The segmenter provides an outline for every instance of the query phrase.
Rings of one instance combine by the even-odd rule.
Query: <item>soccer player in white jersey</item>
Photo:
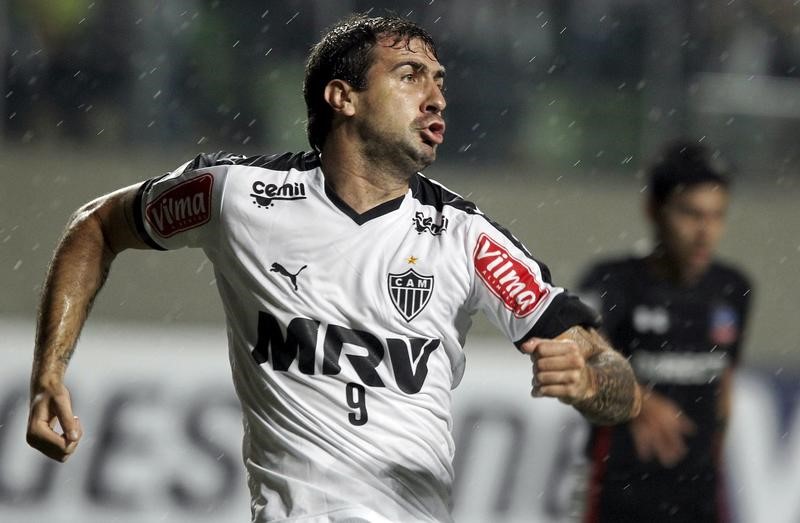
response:
[[[225,153],[202,155],[168,174],[111,193],[86,204],[74,214],[53,257],[42,295],[32,375],[28,443],[55,460],[64,461],[75,451],[83,432],[62,379],[80,331],[115,256],[127,249],[201,247],[213,264],[228,326],[229,351],[235,387],[242,406],[245,437],[243,451],[252,498],[252,521],[450,521],[453,446],[449,400],[465,369],[464,343],[472,314],[480,310],[532,361],[533,395],[559,398],[596,423],[619,423],[637,414],[641,396],[628,363],[595,332],[595,313],[551,280],[549,271],[512,236],[467,201],[418,173],[433,162],[445,132],[444,70],[430,35],[403,18],[354,16],[338,24],[314,47],[308,60],[304,87],[312,152],[246,158]],[[53,430],[57,419],[65,432]]]

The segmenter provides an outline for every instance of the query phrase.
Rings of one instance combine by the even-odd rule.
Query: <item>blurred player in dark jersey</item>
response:
[[[591,462],[586,522],[720,522],[728,520],[722,489],[720,461],[722,442],[730,411],[732,374],[740,358],[740,345],[751,295],[751,284],[740,271],[715,259],[715,251],[724,231],[729,195],[729,181],[725,171],[714,164],[707,149],[693,142],[678,142],[668,145],[649,171],[647,215],[653,228],[655,247],[646,258],[631,257],[600,262],[589,269],[581,281],[582,294],[602,312],[606,336],[630,359],[645,398],[640,415],[627,424],[614,427],[593,426],[587,451]]]

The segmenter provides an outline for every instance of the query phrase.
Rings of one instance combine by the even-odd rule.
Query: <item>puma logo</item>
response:
[[[297,277],[301,271],[305,269],[308,265],[304,265],[295,273],[291,273],[280,264],[278,263],[272,263],[271,267],[270,272],[276,272],[280,274],[289,278],[296,292],[298,290]]]

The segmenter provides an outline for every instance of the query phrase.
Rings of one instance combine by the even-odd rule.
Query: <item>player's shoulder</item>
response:
[[[422,205],[434,207],[438,212],[442,212],[445,208],[449,208],[454,212],[469,215],[478,215],[480,212],[474,203],[465,199],[457,193],[449,189],[440,183],[417,172],[412,178],[410,184],[412,197]]]
[[[195,157],[186,167],[186,171],[221,166],[232,166],[253,167],[273,171],[285,172],[293,169],[299,171],[308,171],[316,169],[320,164],[319,157],[316,152],[291,152],[263,155],[247,155],[231,153],[226,151],[221,151],[213,153],[202,153]]]
[[[627,281],[637,277],[646,270],[644,258],[631,256],[625,256],[623,257],[614,257],[597,260],[587,267],[584,273],[586,278],[599,279],[605,281],[612,280]]]
[[[720,260],[715,260],[711,265],[709,269],[709,274],[716,283],[735,286],[744,290],[749,290],[752,286],[751,281],[747,274],[740,268],[731,262]]]

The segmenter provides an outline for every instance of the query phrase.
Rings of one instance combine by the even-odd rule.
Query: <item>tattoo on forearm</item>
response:
[[[580,411],[592,422],[598,424],[615,424],[628,420],[631,416],[634,406],[636,390],[636,384],[634,375],[627,361],[617,353],[609,351],[605,351],[596,355],[588,361],[594,381],[596,394],[586,402],[576,404],[575,407]]]
[[[592,354],[587,361],[595,393],[592,397],[584,401],[575,403],[574,407],[593,423],[604,425],[615,424],[626,421],[638,410],[637,402],[639,398],[635,376],[629,363],[622,355],[615,351],[597,331],[580,328],[573,328],[568,331],[571,336],[587,353]]]
[[[68,365],[74,352],[75,351],[71,349],[67,351],[58,355],[58,361],[64,365],[64,367]]]

